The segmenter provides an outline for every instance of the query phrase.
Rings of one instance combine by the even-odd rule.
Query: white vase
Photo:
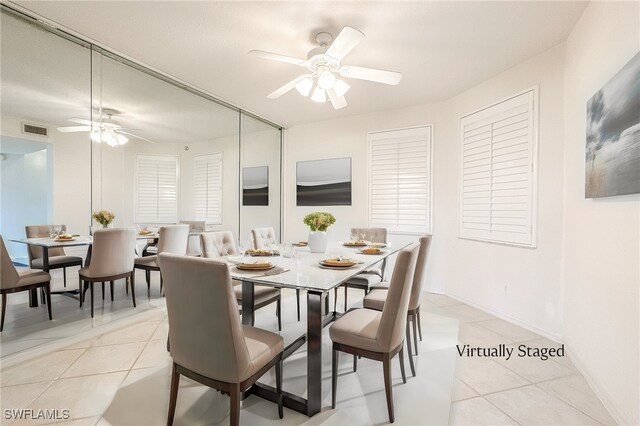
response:
[[[310,252],[315,253],[325,253],[327,246],[327,233],[319,231],[310,231],[308,239],[308,245]]]

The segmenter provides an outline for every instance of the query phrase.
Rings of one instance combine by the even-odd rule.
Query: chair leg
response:
[[[102,298],[103,302],[104,301],[105,295],[105,282],[101,282]]]
[[[417,318],[416,314],[412,314],[413,331],[413,335],[414,341],[415,351],[416,357],[418,354],[418,344],[417,325]]]
[[[113,303],[114,299],[114,280],[110,281],[110,290],[111,300]]]
[[[163,278],[161,272],[160,275],[160,293],[162,297],[164,297],[163,284]]]
[[[412,352],[411,344],[410,326],[409,322],[407,319],[406,326],[406,342],[408,351],[408,355],[411,371],[414,378],[416,375],[413,359]]]
[[[419,336],[421,342],[422,340],[421,321],[420,310],[420,309],[418,306],[417,313],[417,321]]]
[[[45,294],[44,288],[42,286],[40,289],[41,299],[41,303],[44,304],[46,303]]]
[[[171,381],[170,394],[169,409],[168,411],[167,426],[172,426],[174,418],[178,392],[179,386],[180,374],[176,370],[176,365],[174,362],[173,364]]]
[[[51,293],[50,282],[48,282],[46,286],[46,292],[47,306],[48,310],[49,320],[52,320],[52,316],[51,299]]]
[[[338,311],[337,310],[337,305],[338,289],[336,286],[334,289],[334,312]]]
[[[129,281],[128,277],[126,278],[125,279],[125,287],[126,295],[130,294],[129,293]],[[135,270],[134,268],[134,272],[135,274]]]
[[[282,299],[278,298],[276,304],[276,312],[278,323],[278,330],[280,331],[282,330],[281,321],[281,300]]]
[[[130,280],[131,292],[132,299],[134,307],[136,307],[135,292],[135,269],[131,274]]]
[[[79,292],[78,295],[79,303],[79,307],[81,308],[83,304],[83,289],[82,280],[79,276],[79,281],[78,288]]]
[[[66,271],[66,267],[64,268],[63,269],[63,283],[64,287],[66,287],[67,281]]]
[[[388,410],[390,424],[394,422],[394,416],[393,399],[391,379],[391,370],[390,359],[389,354],[383,354],[383,370],[385,386],[385,390]]]
[[[90,283],[90,290],[91,308],[91,318],[95,317],[94,316],[94,283],[92,280]]]
[[[297,320],[300,321],[300,289],[296,289],[297,305]]]
[[[0,333],[3,329],[4,323],[6,310],[7,302],[7,295],[8,294],[4,293],[2,295],[2,308],[0,322]]]
[[[404,343],[403,341],[403,345],[399,353],[399,357],[401,372],[402,378],[404,383],[406,384],[407,380],[406,379],[405,371],[404,358]]]
[[[344,289],[344,294],[345,298],[344,305],[344,312],[347,312],[347,300],[348,288],[345,284]]]
[[[353,372],[357,372],[357,364],[358,356],[354,355],[353,358]]]
[[[333,348],[332,355],[332,408],[335,409],[336,405],[337,382],[337,370],[339,355],[339,351]]]
[[[283,362],[282,358],[275,364],[276,376],[276,389],[278,401],[277,400],[278,408],[278,414],[280,419],[284,418],[283,417],[283,409],[282,386],[282,368]]]
[[[230,406],[230,426],[239,426],[240,406],[240,395],[239,384],[234,384],[230,392],[230,397],[231,401]]]

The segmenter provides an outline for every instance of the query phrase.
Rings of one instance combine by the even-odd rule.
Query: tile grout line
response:
[[[555,398],[573,408],[588,417],[594,421],[598,424],[603,425],[603,423],[596,419],[592,416],[585,412],[580,408],[576,406],[569,401],[567,401],[563,398],[559,396],[557,396],[544,389],[538,385],[542,383],[546,383],[552,381],[553,380],[548,380],[550,381],[540,382],[535,384],[536,387],[551,397]],[[562,377],[562,378],[571,377],[569,376],[564,376],[566,377]],[[606,411],[606,406],[605,409]]]

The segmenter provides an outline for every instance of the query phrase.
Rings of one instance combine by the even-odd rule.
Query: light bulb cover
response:
[[[338,79],[335,83],[334,88],[335,93],[337,97],[342,97],[349,90],[351,86],[343,81]]]
[[[313,86],[313,79],[309,77],[306,77],[306,78],[297,83],[295,87],[298,92],[305,97],[309,95]]]
[[[326,92],[320,87],[316,87],[310,100],[321,103],[326,102],[327,98],[326,97]]]
[[[319,74],[318,79],[318,84],[322,89],[327,90],[331,89],[334,85],[336,81],[336,77],[335,76],[332,72],[328,71],[323,71]]]
[[[115,138],[118,144],[119,145],[123,145],[127,143],[129,139],[123,135],[119,134],[115,134]]]

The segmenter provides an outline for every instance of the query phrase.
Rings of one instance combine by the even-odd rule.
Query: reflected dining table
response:
[[[341,255],[357,260],[357,264],[347,269],[328,269],[320,265],[319,261],[330,257],[324,253],[310,253],[307,247],[295,249],[303,252],[302,260],[279,257],[261,257],[256,259],[272,262],[278,266],[275,273],[270,271],[259,273],[241,271],[231,265],[231,277],[242,282],[242,324],[251,325],[254,317],[254,285],[305,290],[307,294],[307,316],[306,333],[302,335],[286,346],[283,355],[285,359],[307,342],[307,393],[306,398],[282,390],[284,406],[310,417],[320,412],[322,399],[322,331],[324,327],[339,317],[338,312],[329,312],[329,293],[335,288],[356,275],[391,256],[408,245],[396,247],[387,247],[379,255],[366,255],[345,247],[339,249]],[[277,403],[277,393],[274,387],[261,383],[256,383],[245,393],[245,397],[252,394]]]

